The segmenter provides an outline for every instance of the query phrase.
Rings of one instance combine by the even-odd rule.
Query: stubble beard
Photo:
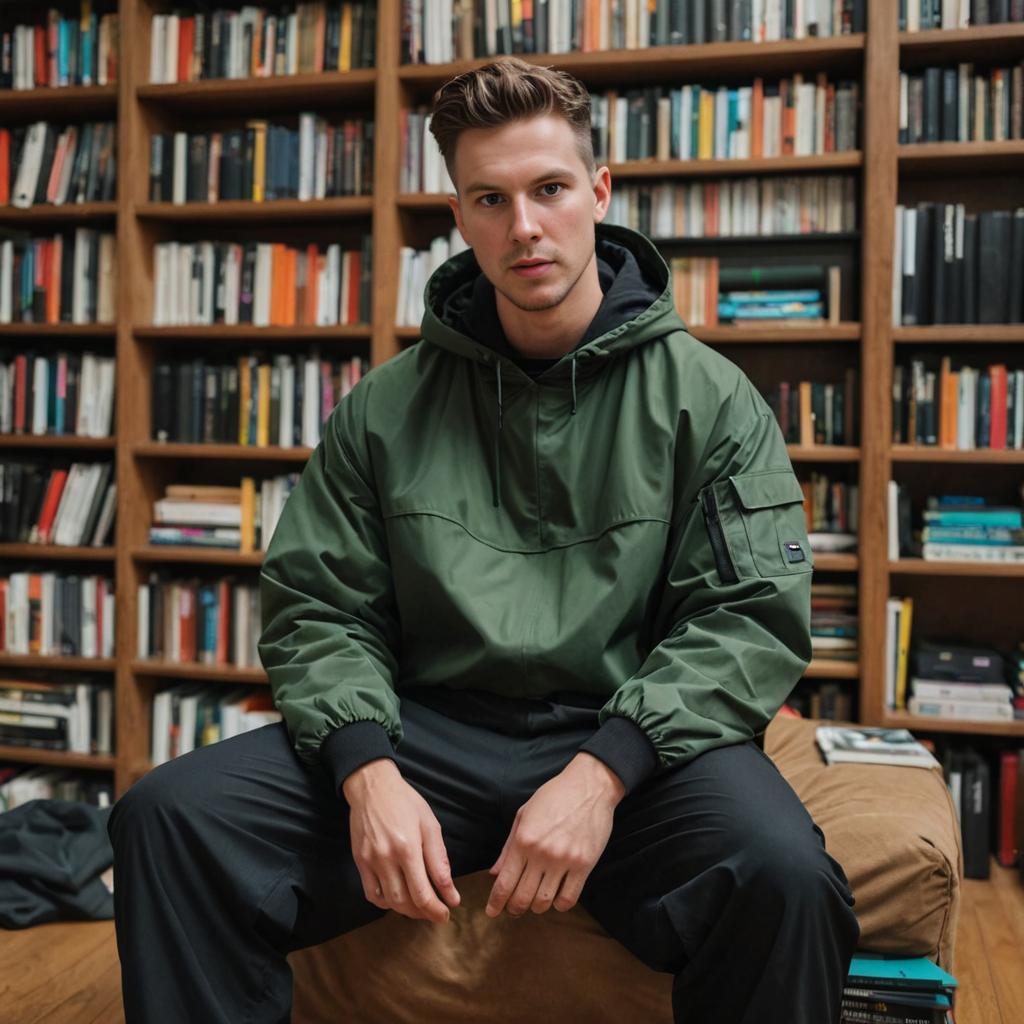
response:
[[[574,279],[557,298],[546,300],[540,300],[532,303],[517,299],[514,295],[502,288],[497,288],[506,299],[519,310],[526,312],[538,312],[553,308],[561,304],[576,286],[590,262],[589,258],[583,265]]]

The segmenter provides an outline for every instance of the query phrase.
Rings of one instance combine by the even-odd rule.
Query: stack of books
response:
[[[718,302],[718,314],[720,322],[728,322],[746,326],[793,321],[823,323],[824,309],[821,290],[815,289],[779,290],[729,291],[720,294]]]
[[[822,583],[812,583],[810,627],[813,657],[855,662],[858,655],[858,638],[857,589],[856,584]]]
[[[913,695],[908,702],[908,708],[913,714],[980,721],[1013,721],[1013,690],[1007,681],[1004,658],[996,650],[923,642],[915,647],[912,658],[914,669],[910,682]]]
[[[958,981],[927,958],[895,958],[862,953],[852,959],[842,1000],[841,1024],[954,1024],[953,1001]]]
[[[980,495],[928,497],[923,515],[922,554],[925,560],[941,561],[950,560],[1014,562],[1024,562],[1024,526],[1022,508],[1018,506],[1000,505]]]

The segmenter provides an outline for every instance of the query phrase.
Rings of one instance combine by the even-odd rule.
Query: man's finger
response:
[[[453,881],[448,857],[439,826],[435,828],[424,828],[423,849],[427,872],[442,898],[451,907],[459,906],[461,899]]]
[[[553,906],[556,910],[564,912],[576,905],[590,871],[570,871],[563,881],[553,901]]]
[[[428,879],[424,863],[422,847],[414,851],[402,864],[410,901],[414,910],[424,918],[441,923],[449,920],[449,909],[441,902]]]
[[[544,874],[543,869],[528,863],[507,903],[506,909],[510,916],[519,917],[526,913],[535,898]]]
[[[406,916],[412,916],[407,912],[410,907],[409,895],[405,880],[400,871],[390,866],[381,873],[382,900],[388,909],[392,909]]]
[[[495,917],[500,914],[517,886],[526,864],[525,858],[513,847],[510,851],[502,868],[492,887],[489,899],[485,909],[488,916]]]
[[[363,885],[364,895],[368,902],[382,909],[386,909],[383,893],[383,886],[375,873],[357,864],[357,868]]]
[[[553,901],[559,890],[565,875],[564,871],[556,870],[552,872],[545,872],[530,908],[534,913],[539,914],[545,913],[551,908]]]

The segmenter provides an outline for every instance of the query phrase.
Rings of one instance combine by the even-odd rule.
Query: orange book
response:
[[[60,12],[52,7],[48,13],[47,36],[47,47],[48,55],[47,78],[49,84],[55,88],[58,84],[58,74],[57,67],[59,43],[59,28],[61,17]]]
[[[306,260],[306,276],[302,323],[306,325],[315,325],[318,299],[318,250],[315,243],[309,243],[307,247],[305,256]]]
[[[782,110],[781,123],[782,146],[781,155],[793,155],[795,151],[796,117],[795,98],[796,94],[795,83],[800,76],[795,76],[793,83],[787,79],[782,79],[779,84],[779,92]]]
[[[299,251],[290,247],[285,247],[283,255],[285,266],[285,279],[283,287],[284,292],[283,323],[290,326],[297,323],[297,291],[298,265]]]
[[[326,7],[322,3],[316,6],[316,19],[314,41],[314,63],[313,72],[319,72],[325,70],[324,65],[325,38],[326,32]]]
[[[252,34],[252,46],[251,44],[249,63],[250,77],[258,77],[262,65],[260,49],[260,42],[264,37],[265,11],[259,10],[256,16],[256,22]]]
[[[753,82],[751,105],[751,158],[759,158],[763,156],[764,104],[764,97],[763,80],[758,76]]]
[[[951,360],[947,355],[941,359],[938,390],[939,408],[939,422],[938,439],[940,448],[955,448],[955,429],[951,435],[950,426],[950,420],[955,414],[955,399],[952,405],[949,400],[950,394]]]
[[[826,89],[825,118],[825,152],[834,152],[836,144],[835,131],[835,87],[834,83],[828,83]]]
[[[261,362],[258,367],[257,374],[258,383],[257,416],[257,437],[256,442],[258,447],[267,447],[270,443],[269,433],[271,388],[271,367],[269,363]]]
[[[711,159],[714,154],[714,139],[713,135],[714,123],[714,92],[703,88],[700,94],[698,128],[698,146],[697,159]]]
[[[63,491],[68,475],[68,470],[58,469],[52,472],[48,483],[37,526],[38,530],[38,542],[44,544],[49,543],[51,531],[55,517],[60,497]]]
[[[63,236],[58,234],[54,239],[48,255],[49,265],[47,269],[46,300],[46,319],[48,323],[55,324],[60,322],[61,279]]]
[[[799,381],[800,434],[800,445],[805,446],[813,446],[815,442],[815,428],[812,401],[812,385],[810,381]]]
[[[352,43],[352,5],[351,0],[345,0],[341,7],[341,20],[338,71],[351,71]]]
[[[239,377],[239,409],[238,444],[245,445],[250,444],[249,433],[249,423],[250,419],[249,410],[251,395],[249,357],[242,356],[238,359]]]
[[[30,654],[41,654],[42,622],[42,578],[40,573],[29,573],[28,579],[29,652]]]
[[[219,665],[229,664],[229,650],[231,599],[231,587],[227,580],[223,579],[218,582],[217,588],[218,606],[215,663]]]
[[[255,550],[255,507],[256,495],[254,477],[242,477],[241,482],[241,509],[240,552],[249,553]]]
[[[1008,374],[1007,367],[1001,363],[989,367],[990,383],[990,429],[989,448],[994,449],[1003,449],[1007,448],[1008,407]]]
[[[719,322],[718,315],[719,271],[718,258],[709,258],[707,262],[707,272],[706,276],[707,288],[705,323],[709,326],[717,326]]]
[[[47,184],[46,195],[47,202],[53,204],[56,200],[60,180],[69,145],[73,138],[74,129],[70,128],[61,134],[55,150],[51,171]]]

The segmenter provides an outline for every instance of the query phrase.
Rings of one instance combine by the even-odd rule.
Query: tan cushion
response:
[[[421,1024],[425,1021],[501,1024],[525,1021],[580,1024],[642,1020],[651,1024],[670,1024],[671,976],[651,971],[605,933],[584,909],[491,920],[482,912],[493,880],[485,871],[458,880],[463,901],[446,927],[389,914],[371,925],[290,957],[295,976],[295,1024],[350,1021],[360,1024]],[[855,894],[863,949],[936,957],[951,970],[961,871],[959,840],[952,804],[939,771],[878,766],[825,766],[814,743],[814,722],[779,717],[767,731],[766,748],[824,832],[829,852],[843,865]]]

